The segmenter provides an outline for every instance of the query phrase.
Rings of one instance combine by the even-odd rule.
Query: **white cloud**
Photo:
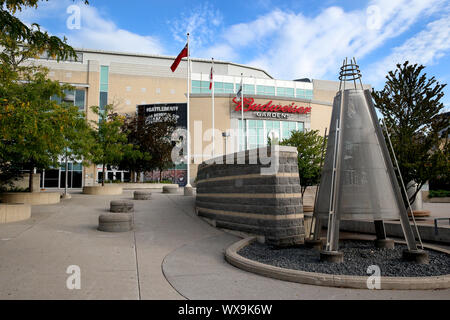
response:
[[[191,11],[181,14],[181,16],[175,19],[168,21],[172,35],[176,41],[184,44],[186,41],[186,34],[190,32],[190,47],[191,52],[208,46],[217,36],[217,30],[221,28],[223,22],[223,18],[220,12],[207,2],[206,2],[201,5],[193,8]]]
[[[426,29],[405,41],[401,46],[395,47],[390,55],[368,67],[368,79],[375,85],[385,81],[385,76],[389,70],[395,69],[397,63],[401,63],[407,60],[411,63],[417,63],[425,65],[432,65],[440,58],[450,51],[450,14],[445,15],[447,16],[432,22],[427,25]]]
[[[383,45],[387,40],[398,36],[407,30],[421,18],[436,12],[446,0],[372,0],[368,4],[371,10],[364,9],[360,10],[346,11],[336,6],[328,7],[315,16],[311,17],[303,14],[276,9],[250,22],[233,25],[224,30],[224,36],[212,44],[199,49],[193,55],[201,54],[217,51],[221,48],[226,48],[224,57],[233,57],[243,63],[261,67],[276,77],[289,79],[301,77],[322,78],[327,75],[337,74],[343,58],[347,57],[355,57],[359,60]]]
[[[68,31],[56,34],[61,37],[66,36],[69,44],[76,47],[141,53],[152,54],[162,54],[164,50],[158,38],[153,36],[137,34],[124,29],[119,28],[114,22],[106,17],[97,9],[92,5],[87,6],[78,0],[75,4],[79,6],[81,10],[81,29],[66,30]],[[38,9],[30,8],[18,13],[17,16],[28,23],[42,21],[51,17],[55,20],[60,20],[60,22],[66,24],[66,19],[71,15],[66,12],[66,8],[74,4],[73,0],[54,1],[39,3]]]

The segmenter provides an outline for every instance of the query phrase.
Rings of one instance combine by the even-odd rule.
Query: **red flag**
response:
[[[185,46],[179,54],[175,60],[170,68],[171,68],[172,72],[174,72],[177,68],[182,58],[187,57],[188,57],[188,44],[185,45]]]
[[[210,81],[209,90],[213,89],[212,88],[213,82],[213,67],[211,67],[210,76]]]

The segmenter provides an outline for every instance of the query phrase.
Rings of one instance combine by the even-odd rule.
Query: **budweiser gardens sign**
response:
[[[310,106],[306,106],[298,105],[294,102],[288,104],[284,104],[274,103],[272,101],[268,101],[263,103],[255,102],[254,98],[245,98],[244,96],[243,110],[245,118],[272,118],[283,119],[300,120],[306,118],[307,115],[310,114],[312,108]],[[242,105],[241,101],[234,97],[232,101],[233,102],[232,109],[233,110],[232,115],[233,118],[240,118]]]

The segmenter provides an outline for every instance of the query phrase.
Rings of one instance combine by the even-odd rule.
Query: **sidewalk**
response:
[[[154,192],[151,201],[135,201],[135,231],[123,233],[105,233],[96,230],[99,214],[106,212],[112,199],[131,199],[132,191],[126,191],[120,196],[93,196],[74,194],[70,200],[64,200],[61,204],[48,206],[34,206],[31,220],[10,224],[0,225],[0,299],[223,299],[437,299],[450,299],[450,290],[428,291],[375,291],[331,288],[297,284],[263,277],[240,270],[226,263],[223,257],[224,249],[240,238],[210,226],[194,214],[194,198],[180,195],[170,195]],[[66,270],[69,265],[78,265],[81,269],[81,290],[66,289]]]

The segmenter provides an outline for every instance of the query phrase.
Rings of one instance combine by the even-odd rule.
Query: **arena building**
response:
[[[236,130],[242,132],[234,151],[252,148],[267,144],[269,134],[274,132],[281,140],[287,138],[292,130],[319,130],[322,135],[330,121],[333,98],[339,89],[339,82],[313,79],[285,80],[275,79],[263,69],[224,61],[214,61],[215,127],[224,137],[215,138],[218,148],[215,155],[224,154],[228,130]],[[149,55],[93,50],[77,49],[78,61],[69,61],[59,62],[44,56],[34,61],[49,68],[49,78],[75,86],[74,92],[68,92],[65,100],[73,103],[85,112],[88,120],[97,121],[96,116],[88,107],[96,105],[101,108],[109,104],[114,105],[117,112],[131,114],[140,110],[145,113],[164,112],[175,109],[170,105],[177,105],[177,112],[182,116],[186,113],[187,73],[187,62],[183,60],[174,73],[169,69],[176,57],[170,56]],[[202,131],[212,127],[212,106],[211,91],[209,91],[211,60],[191,58],[190,127],[191,138],[194,134],[195,121],[201,121]],[[98,183],[102,166],[85,166],[75,163],[69,163],[69,188],[77,188]],[[64,188],[64,164],[60,168],[41,172],[41,188]],[[107,179],[127,181],[130,174],[107,166]],[[185,166],[181,165],[166,173],[176,181],[183,185],[186,171]],[[211,156],[204,155],[202,149],[212,142],[204,141],[202,147],[195,149],[191,143],[191,156],[198,162]],[[242,116],[236,94],[240,87],[243,78],[244,110],[244,122]],[[191,182],[195,179],[197,168],[197,164],[191,166]]]

